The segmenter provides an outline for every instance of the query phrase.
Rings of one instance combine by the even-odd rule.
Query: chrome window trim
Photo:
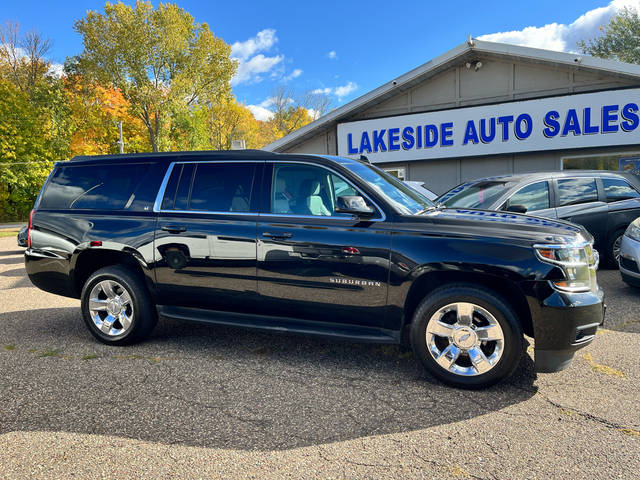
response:
[[[153,212],[158,213],[161,211],[160,209],[162,201],[164,197],[165,191],[170,177],[176,162],[172,162],[169,166],[161,184],[153,207]]]
[[[367,218],[366,221],[386,221],[386,215],[383,209],[364,192],[359,188],[353,184],[353,182],[340,173],[331,168],[324,165],[312,162],[306,161],[272,159],[268,159],[264,163],[287,163],[299,165],[300,164],[309,165],[324,169],[341,178],[349,185],[359,192],[370,202],[375,206],[380,216],[375,218]],[[340,218],[350,220],[359,218],[354,215],[350,217],[330,216],[322,216],[290,214],[284,213],[261,213],[260,216],[295,218],[327,218],[336,219]],[[273,188],[273,176],[271,188]],[[271,197],[271,190],[270,191],[270,199]]]

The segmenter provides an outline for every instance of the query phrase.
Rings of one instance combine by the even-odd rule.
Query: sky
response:
[[[569,52],[577,51],[576,41],[597,36],[601,25],[605,25],[614,14],[627,5],[640,10],[640,0],[597,1],[593,0],[539,0],[528,2],[499,0],[434,2],[421,0],[400,2],[375,0],[359,1],[262,1],[174,0],[178,5],[190,13],[197,22],[207,23],[215,34],[232,46],[232,56],[240,62],[232,84],[236,98],[250,109],[257,119],[266,120],[270,117],[271,98],[276,88],[283,86],[302,96],[305,92],[322,92],[331,99],[331,108],[336,108],[360,96],[465,42],[469,35],[480,39]],[[0,0],[0,22],[12,21],[20,23],[22,32],[35,29],[53,42],[49,58],[59,68],[66,58],[82,52],[82,39],[73,29],[74,21],[84,17],[88,10],[103,11],[104,1],[73,1],[61,2],[26,0],[14,1]]]

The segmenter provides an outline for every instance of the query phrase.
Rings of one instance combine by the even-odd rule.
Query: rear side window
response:
[[[598,197],[596,182],[594,178],[575,178],[573,179],[558,179],[557,182],[559,197],[558,202],[558,206],[572,205],[597,201]]]
[[[150,183],[148,178],[151,168],[151,164],[130,164],[92,165],[79,166],[67,165],[59,166],[49,180],[43,194],[39,207],[45,209],[89,209],[112,210],[129,210],[133,211],[150,210],[153,201],[150,197],[149,190],[146,186]]]
[[[602,180],[606,196],[607,202],[614,202],[616,201],[640,197],[640,194],[626,181],[622,179],[603,178]]]
[[[207,163],[176,165],[169,180],[162,205],[162,210],[185,210],[215,212],[250,212],[252,188],[255,171],[255,163],[246,163],[234,162],[232,163]]]

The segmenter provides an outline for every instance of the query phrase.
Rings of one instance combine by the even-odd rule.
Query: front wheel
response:
[[[150,334],[157,322],[157,315],[143,280],[140,276],[125,268],[118,266],[110,266],[101,269],[92,274],[85,283],[81,296],[81,307],[84,321],[92,335],[101,342],[112,345],[122,345],[134,343],[142,340]]]
[[[495,293],[473,285],[461,284],[452,284],[434,290],[421,302],[414,314],[411,329],[411,339],[413,350],[426,369],[445,383],[464,388],[484,388],[496,383],[511,375],[520,362],[524,347],[522,329],[511,307]]]
[[[610,236],[607,247],[606,257],[606,261],[608,265],[612,268],[619,268],[619,259],[622,239],[624,235],[625,229],[620,229]]]

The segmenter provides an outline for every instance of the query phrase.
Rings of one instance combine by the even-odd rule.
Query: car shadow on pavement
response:
[[[15,265],[24,264],[24,257],[15,255],[20,255],[24,252],[14,252],[0,252],[0,265]]]
[[[52,308],[0,314],[3,337],[0,344],[0,370],[4,371],[0,400],[0,433],[15,431],[59,431],[111,435],[162,443],[249,450],[285,449],[427,428],[437,425],[450,424],[500,410],[526,400],[535,394],[533,362],[527,354],[512,379],[484,391],[468,391],[447,387],[425,373],[412,354],[393,346],[353,343],[161,320],[150,340],[130,347],[109,347],[95,342],[84,326],[78,308]]]

